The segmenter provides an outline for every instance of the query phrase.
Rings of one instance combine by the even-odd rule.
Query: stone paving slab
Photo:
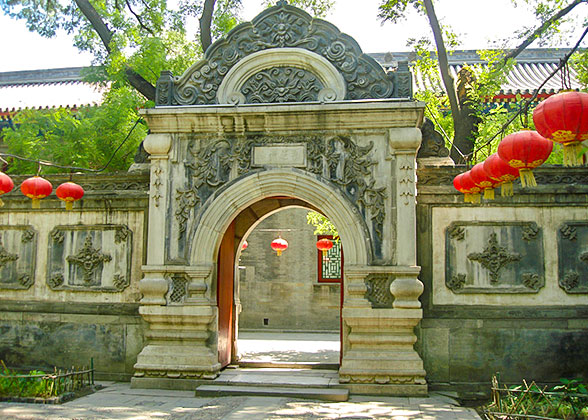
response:
[[[0,419],[13,420],[47,419],[52,420],[143,420],[151,419],[172,420],[280,420],[288,419],[315,420],[343,419],[348,420],[373,419],[404,420],[481,420],[474,410],[457,406],[445,397],[435,396],[428,398],[410,398],[375,396],[351,396],[347,402],[329,402],[277,397],[232,396],[222,397],[195,397],[192,392],[182,391],[131,389],[129,383],[107,383],[103,389],[95,393],[58,406],[52,405],[9,403],[0,403]]]

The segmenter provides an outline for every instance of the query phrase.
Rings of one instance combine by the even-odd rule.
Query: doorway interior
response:
[[[223,366],[236,365],[247,367],[338,368],[340,360],[341,336],[341,313],[343,266],[341,241],[334,241],[334,247],[325,254],[316,249],[315,227],[307,223],[307,212],[318,210],[300,200],[288,197],[273,197],[264,199],[250,206],[237,216],[226,231],[219,252],[218,266],[219,344],[219,360]],[[269,244],[279,236],[288,242],[288,247],[279,257]]]

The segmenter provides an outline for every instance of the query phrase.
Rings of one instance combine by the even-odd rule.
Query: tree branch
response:
[[[445,89],[449,100],[454,123],[460,114],[460,109],[457,97],[453,78],[450,73],[447,52],[445,47],[441,28],[433,6],[432,0],[425,0],[423,1],[428,19],[433,33],[437,49],[437,54],[440,72]]]
[[[588,0],[575,0],[563,9],[554,14],[542,24],[520,44],[514,49],[504,56],[500,63],[504,66],[508,60],[516,57],[524,50],[533,42],[540,37],[543,32],[549,28],[552,24],[566,15],[574,9],[578,5],[581,3],[587,3]]]
[[[212,18],[213,14],[216,0],[205,0],[202,14],[199,20],[200,26],[200,35],[203,52],[212,44],[212,38],[211,34]]]
[[[76,3],[80,10],[88,20],[102,41],[109,55],[111,52],[110,42],[111,42],[114,34],[107,26],[101,17],[89,1],[90,0],[75,0]],[[125,73],[131,86],[143,95],[149,100],[155,101],[155,87],[134,70],[127,65],[125,67]]]
[[[155,36],[152,30],[143,24],[143,23],[139,15],[133,11],[130,4],[128,0],[125,0],[127,7],[129,10],[135,17],[141,27],[153,36]]]

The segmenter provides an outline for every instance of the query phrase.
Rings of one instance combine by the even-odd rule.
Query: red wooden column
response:
[[[217,278],[218,283],[217,292],[218,316],[218,349],[219,361],[221,368],[227,366],[231,361],[231,351],[234,338],[234,304],[233,300],[234,292],[235,248],[235,222],[233,221],[225,233],[221,242],[218,259]]]

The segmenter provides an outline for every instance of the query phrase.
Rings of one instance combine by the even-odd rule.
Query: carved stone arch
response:
[[[338,228],[341,239],[345,246],[346,265],[367,265],[373,260],[369,236],[365,223],[356,208],[336,189],[301,171],[292,169],[288,170],[273,169],[252,174],[239,180],[226,188],[210,203],[204,211],[197,229],[190,243],[190,265],[201,266],[217,260],[218,250],[225,231],[239,212],[259,200],[277,196],[287,196],[299,199],[320,210]]]
[[[371,57],[363,53],[356,41],[351,37],[342,33],[331,23],[312,17],[301,9],[288,5],[282,1],[275,6],[265,10],[250,22],[240,24],[208,48],[202,60],[194,64],[181,77],[175,77],[169,72],[163,72],[157,83],[156,96],[156,106],[174,106],[217,103],[218,92],[223,80],[233,68],[246,57],[259,52],[279,48],[294,48],[308,51],[321,57],[333,66],[345,82],[345,100],[394,98],[410,98],[412,94],[412,85],[411,76],[406,62],[400,63],[397,71],[388,73]]]
[[[268,69],[276,69],[293,68],[302,70],[316,78],[318,83],[317,94],[317,100],[322,102],[338,100],[344,100],[346,93],[345,80],[341,74],[328,60],[317,54],[301,48],[273,48],[251,54],[241,60],[227,72],[218,89],[217,100],[218,104],[238,104],[247,102],[241,88],[258,73]]]

